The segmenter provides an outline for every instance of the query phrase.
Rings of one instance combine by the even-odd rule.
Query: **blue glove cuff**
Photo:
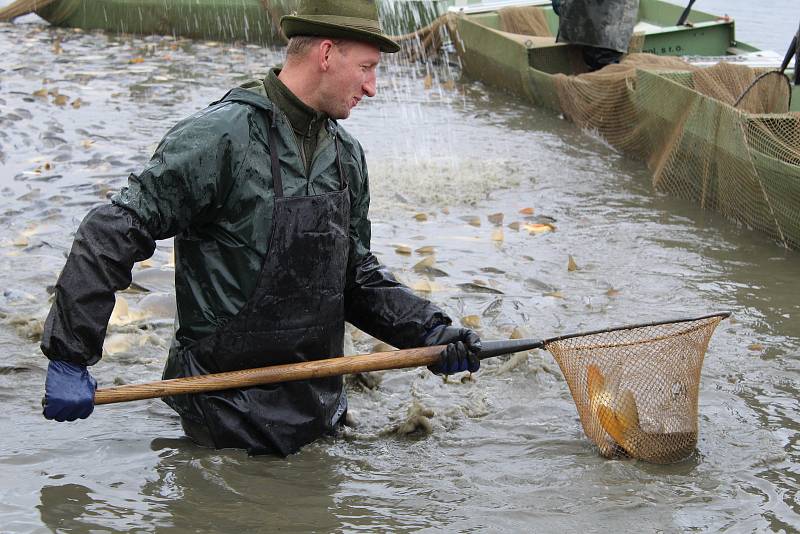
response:
[[[46,382],[43,414],[45,418],[60,421],[72,421],[79,418],[86,418],[92,413],[94,406],[94,393],[97,387],[96,381],[90,374],[86,366],[65,361],[57,360],[50,360],[48,367]]]

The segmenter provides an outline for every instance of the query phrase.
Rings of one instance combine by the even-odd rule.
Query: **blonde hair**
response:
[[[303,35],[291,37],[288,43],[286,52],[287,58],[299,58],[305,55],[310,49],[321,41],[329,38],[317,36],[304,36]],[[334,44],[341,49],[342,53],[346,53],[350,41],[343,39],[330,39]]]
[[[314,36],[293,36],[288,43],[286,53],[287,57],[297,57],[305,55],[312,46],[322,38]]]

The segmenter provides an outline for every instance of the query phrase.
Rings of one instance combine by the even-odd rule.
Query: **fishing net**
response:
[[[529,6],[521,7],[511,7],[502,8],[498,12],[501,30],[511,33],[528,35],[533,36],[547,37],[553,35],[551,31],[544,13],[541,9]]]
[[[792,91],[787,78],[780,73],[724,61],[709,67],[695,65],[676,57],[637,53],[643,47],[645,35],[636,32],[631,40],[630,52],[619,65],[610,65],[597,72],[585,73],[578,46],[554,44],[541,8],[531,7],[498,10],[499,28],[505,37],[524,46],[524,57],[499,60],[480,50],[470,50],[464,65],[525,95],[537,104],[557,110],[580,127],[597,133],[614,147],[647,163],[656,189],[696,202],[702,207],[715,210],[740,223],[765,233],[788,248],[800,248],[800,113],[790,112]],[[498,43],[496,38],[483,44]],[[562,72],[582,73],[568,76]],[[457,29],[452,39],[458,41]]]
[[[17,0],[5,7],[0,8],[0,22],[10,22],[19,17],[32,13],[37,9],[45,7],[58,0]]]
[[[448,17],[443,15],[436,18],[429,24],[413,32],[402,34],[392,35],[389,37],[399,44],[401,48],[400,52],[405,57],[411,61],[425,61],[438,55],[441,47],[448,35],[448,25],[449,21]]]
[[[625,327],[547,340],[545,347],[554,357],[566,379],[587,437],[597,445],[602,455],[610,458],[629,457],[660,464],[679,461],[692,454],[696,447],[698,432],[698,398],[701,369],[708,344],[716,327],[728,314],[723,313],[701,318]]]
[[[653,174],[653,187],[692,201],[766,233],[789,248],[800,248],[800,113],[789,113],[791,90],[785,76],[726,62],[702,69],[675,58],[632,53],[619,65],[610,66],[596,73],[573,76],[553,75],[560,107],[565,116],[584,128],[596,131],[618,149],[646,161]]]

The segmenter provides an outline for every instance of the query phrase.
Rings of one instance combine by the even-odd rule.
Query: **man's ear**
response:
[[[328,39],[323,39],[320,43],[318,48],[319,54],[319,66],[323,72],[327,71],[330,67],[330,60],[333,53],[334,44],[332,40]]]

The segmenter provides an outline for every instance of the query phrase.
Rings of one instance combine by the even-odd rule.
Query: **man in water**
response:
[[[376,95],[376,71],[382,52],[395,53],[400,47],[380,29],[374,0],[307,0],[296,15],[282,17],[281,26],[289,41],[284,68],[271,70],[266,78],[229,91],[221,100],[174,126],[161,142],[149,164],[106,204],[90,211],[78,229],[70,255],[56,285],[55,300],[45,324],[41,350],[50,360],[45,386],[44,417],[61,421],[87,417],[93,411],[96,383],[86,368],[100,361],[108,321],[115,302],[114,292],[130,286],[132,266],[153,255],[156,240],[175,237],[176,332],[164,371],[166,379],[297,362],[342,355],[345,321],[397,347],[447,345],[433,371],[446,374],[479,368],[480,339],[472,330],[453,327],[444,312],[396,281],[370,252],[369,189],[363,147],[339,125],[362,98]],[[243,448],[254,454],[288,455],[324,435],[334,432],[348,408],[341,376],[209,393],[169,397],[166,402],[179,413],[185,433],[197,443],[214,448]]]
[[[562,42],[583,45],[583,58],[590,71],[598,70],[609,64],[619,63],[620,59],[627,51],[637,21],[639,0],[553,0],[553,9],[559,16],[559,27],[557,42]]]

